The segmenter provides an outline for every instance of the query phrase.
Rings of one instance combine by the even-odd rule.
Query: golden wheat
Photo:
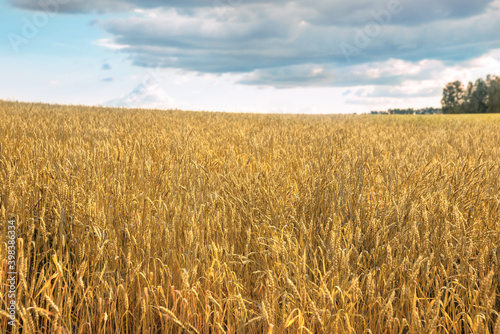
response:
[[[0,248],[0,332],[27,333],[471,333],[500,333],[499,247],[500,243],[500,117],[492,115],[356,116],[261,115],[115,109],[0,102]],[[16,220],[18,280],[16,289],[17,327],[10,328],[7,307],[7,220]]]

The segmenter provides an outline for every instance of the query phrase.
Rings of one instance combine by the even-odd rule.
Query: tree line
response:
[[[396,108],[394,109],[390,109],[386,111],[372,111],[371,114],[386,114],[384,115],[393,114],[404,114],[409,115],[407,114],[414,115],[435,114],[439,114],[443,111],[439,108],[428,107],[426,108],[416,109],[412,108],[400,109]]]
[[[500,77],[489,75],[484,79],[478,79],[474,82],[469,82],[466,88],[460,81],[449,82],[443,90],[443,96],[441,101],[443,114],[477,113],[500,113]]]

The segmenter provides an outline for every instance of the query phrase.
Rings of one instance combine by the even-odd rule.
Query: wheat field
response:
[[[500,333],[500,116],[431,115],[425,116],[336,115],[327,116],[237,114],[115,109],[19,103],[0,101],[0,296],[0,332],[27,333]],[[16,319],[13,328],[9,323],[7,221],[16,221]]]

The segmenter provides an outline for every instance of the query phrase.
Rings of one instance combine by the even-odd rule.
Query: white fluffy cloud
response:
[[[147,80],[141,83],[129,93],[118,99],[109,101],[104,104],[105,106],[134,108],[155,109],[169,109],[174,108],[175,100],[169,96],[167,94],[159,84],[152,78],[148,78]]]
[[[446,62],[436,61],[424,61],[416,63],[400,63],[396,67],[406,68],[413,73],[413,80],[411,75],[407,77],[403,76],[400,83],[396,85],[382,84],[376,84],[354,87],[344,93],[345,103],[375,110],[385,110],[389,108],[405,108],[412,107],[417,108],[431,106],[438,107],[442,94],[442,90],[446,83],[457,80],[467,83],[481,77],[485,78],[487,74],[497,73],[500,68],[500,49],[496,49],[480,57],[449,66]],[[377,64],[375,73],[390,71],[392,65],[390,61],[385,64]]]

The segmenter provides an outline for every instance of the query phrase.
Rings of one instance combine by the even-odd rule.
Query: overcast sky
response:
[[[255,112],[332,113],[366,112],[398,107],[439,107],[442,89],[447,82],[457,80],[468,81],[491,74],[500,74],[500,0],[363,0],[355,1],[319,0],[274,0],[192,0],[0,0],[0,99],[76,104]]]

